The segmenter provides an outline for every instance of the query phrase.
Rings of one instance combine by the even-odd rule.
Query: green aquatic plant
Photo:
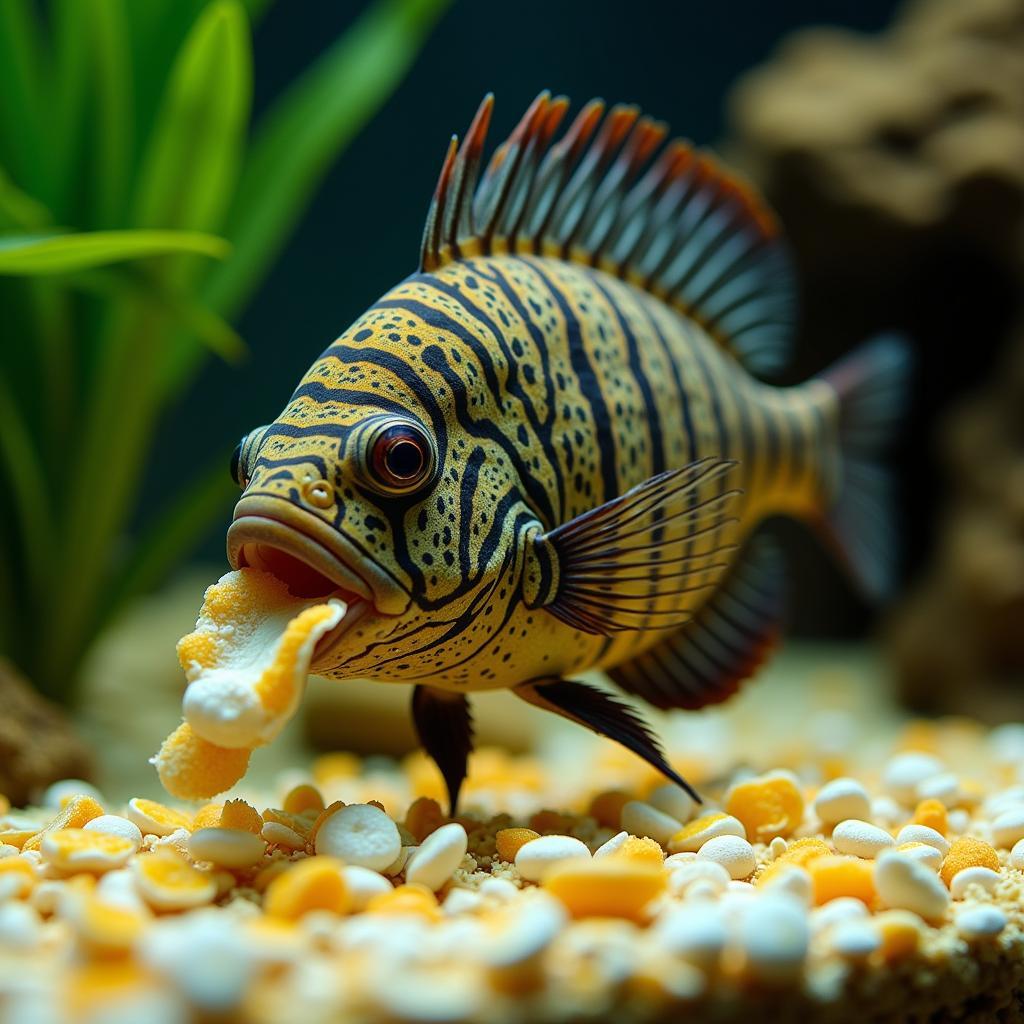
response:
[[[140,486],[155,457],[152,441],[162,411],[181,398],[208,353],[237,361],[245,347],[232,325],[287,239],[326,169],[400,82],[447,0],[377,0],[250,126],[252,83],[251,22],[261,14],[267,0],[55,0],[0,0],[0,646],[45,694],[70,701],[84,653],[125,603],[162,579],[231,498],[223,452],[178,488],[173,506],[134,532]]]

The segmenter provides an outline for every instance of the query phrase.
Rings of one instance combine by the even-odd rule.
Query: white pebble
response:
[[[915,823],[911,823],[904,826],[897,835],[896,842],[898,846],[907,843],[922,843],[932,847],[943,857],[948,853],[950,845],[947,839],[939,832],[931,827]]]
[[[679,786],[672,783],[665,783],[655,788],[648,796],[648,801],[651,805],[680,822],[684,823],[692,817],[697,805],[691,796]]]
[[[993,843],[998,847],[1009,849],[1024,837],[1024,807],[1019,807],[1001,812],[991,823]]]
[[[702,860],[708,860],[722,865],[733,879],[747,879],[756,868],[756,857],[752,846],[745,838],[729,835],[722,835],[709,840],[699,849],[698,858]]]
[[[529,881],[539,882],[547,872],[556,866],[572,861],[592,859],[590,852],[584,843],[574,837],[563,835],[549,835],[528,841],[516,852],[515,863],[521,877]]]
[[[752,901],[741,920],[739,937],[749,970],[758,977],[774,980],[791,977],[801,969],[807,954],[810,936],[806,910],[787,898],[764,896]]]
[[[705,859],[696,859],[670,868],[668,886],[671,892],[678,895],[684,893],[696,882],[705,881],[716,887],[719,891],[723,891],[730,882],[730,875],[727,869],[717,861]]]
[[[268,821],[263,824],[260,835],[266,843],[294,850],[304,849],[306,842],[305,838],[293,829],[279,822]]]
[[[769,845],[769,853],[772,860],[776,859],[784,854],[788,848],[788,843],[782,836],[774,836]]]
[[[190,855],[197,861],[208,861],[222,867],[231,868],[243,868],[252,866],[261,860],[266,849],[266,844],[261,837],[245,830],[219,827],[209,827],[199,829],[191,834],[188,845]]]
[[[386,869],[399,856],[402,846],[397,826],[385,812],[370,804],[350,804],[329,815],[322,823],[317,831],[315,842],[316,853],[338,857],[346,863],[378,870]]]
[[[1023,839],[1014,844],[1009,856],[1008,861],[1009,866],[1020,870],[1024,870],[1024,839]]]
[[[993,937],[1001,933],[1006,926],[1007,920],[1003,911],[997,907],[990,904],[977,904],[966,906],[956,914],[955,923],[958,932],[964,939],[980,939]]]
[[[419,848],[414,845],[403,845],[400,850],[398,855],[394,861],[385,868],[381,869],[382,873],[390,877],[394,877],[402,873],[405,869],[411,856]]]
[[[67,801],[76,796],[89,796],[102,806],[105,799],[95,786],[81,779],[63,779],[52,784],[44,791],[40,801],[42,807],[59,811]]]
[[[918,801],[928,799],[936,799],[948,808],[954,806],[957,802],[961,791],[960,780],[954,773],[944,772],[921,781],[916,788],[916,796]]]
[[[932,756],[921,752],[906,752],[895,756],[888,761],[883,770],[883,785],[890,795],[900,802],[909,806],[915,803],[919,785],[926,780],[943,772],[943,764]]]
[[[882,945],[881,937],[868,921],[863,921],[847,921],[836,926],[829,936],[829,944],[835,953],[849,960],[861,961],[867,958]]]
[[[117,836],[130,840],[138,848],[143,840],[142,832],[136,824],[128,819],[118,815],[105,814],[87,822],[83,827],[88,831],[94,831]]]
[[[706,970],[715,966],[728,940],[727,928],[721,910],[713,904],[703,903],[683,908],[674,908],[660,917],[653,930],[658,947]]]
[[[392,891],[393,887],[391,882],[376,871],[357,865],[345,865],[341,872],[352,900],[352,911],[357,913],[363,911],[374,896]]]
[[[445,914],[453,916],[471,913],[477,910],[483,902],[483,898],[477,891],[453,886],[448,892],[441,906]]]
[[[506,879],[498,877],[487,877],[481,883],[478,890],[481,894],[501,903],[505,903],[517,896],[519,889],[511,882]]]
[[[897,845],[897,851],[906,856],[921,862],[935,872],[939,871],[943,862],[943,856],[935,847],[919,842]]]
[[[651,805],[640,801],[631,800],[623,805],[620,820],[620,827],[632,835],[651,838],[664,846],[682,829],[683,825],[678,819]]]
[[[411,856],[406,866],[406,879],[408,883],[424,885],[432,891],[437,891],[450,879],[467,852],[468,838],[464,827],[456,821],[442,826],[429,835]]]
[[[513,914],[503,927],[486,935],[476,952],[489,967],[498,971],[516,967],[536,960],[564,930],[568,914],[561,903],[544,893],[534,890],[516,902]],[[486,882],[481,885],[482,890]]]
[[[811,912],[811,926],[816,933],[821,932],[847,922],[862,920],[869,917],[868,909],[862,901],[853,897],[838,897],[829,901]]]
[[[994,892],[1000,877],[998,872],[983,866],[971,866],[961,870],[952,877],[950,884],[950,892],[954,900],[959,900],[965,898],[969,885],[979,885],[988,893]]]
[[[1010,765],[1024,760],[1024,724],[1018,723],[1005,723],[992,729],[988,736],[988,743],[993,754],[994,759],[1003,764]]]
[[[948,812],[948,821],[949,831],[954,834],[963,834],[967,832],[970,826],[971,818],[967,810],[960,808],[956,808]]]
[[[620,831],[600,846],[593,854],[594,858],[597,859],[605,857],[615,853],[621,848],[629,837],[629,833],[625,831]]]
[[[686,888],[684,898],[688,903],[701,903],[717,901],[724,890],[718,884],[707,879],[698,879]]]
[[[909,910],[926,919],[934,920],[942,917],[949,903],[950,897],[942,881],[925,865],[896,851],[886,851],[878,859],[873,873],[876,890],[883,904],[888,907]]]
[[[893,827],[906,818],[905,812],[898,803],[889,796],[881,795],[872,799],[870,816],[871,820],[880,825],[887,828]]]
[[[691,863],[697,860],[697,852],[682,852],[668,855],[665,859],[664,864],[666,868],[673,869],[684,864]]]
[[[0,843],[0,860],[19,855],[21,851],[18,847],[4,843]]]
[[[746,839],[746,831],[741,822],[732,815],[708,815],[706,824],[683,837],[675,839],[669,842],[668,846],[671,852],[698,852],[703,845],[710,839],[722,836],[731,835]],[[704,818],[696,820],[697,825],[704,822]],[[689,828],[693,828],[694,823],[690,823]]]
[[[830,826],[848,819],[864,819],[870,816],[870,800],[867,792],[861,783],[854,779],[844,777],[828,781],[819,791],[813,802],[813,810],[823,825]]]
[[[762,885],[763,889],[773,894],[786,895],[803,905],[808,907],[812,904],[813,892],[813,882],[809,873],[804,868],[792,865],[772,875],[768,881]]]
[[[880,853],[896,844],[888,832],[868,822],[857,819],[848,819],[836,824],[832,834],[832,840],[837,852],[869,859],[874,858]]]
[[[22,901],[14,900],[0,904],[0,949],[5,948],[10,951],[25,951],[35,948],[42,936],[42,927],[39,915],[34,906]]]

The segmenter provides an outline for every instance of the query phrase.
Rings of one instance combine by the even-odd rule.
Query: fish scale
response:
[[[884,476],[874,464],[882,441],[894,425],[907,366],[906,346],[893,336],[876,339],[806,384],[780,389],[759,378],[785,364],[794,316],[792,273],[774,216],[747,184],[683,141],[664,142],[666,128],[630,107],[589,102],[556,142],[568,102],[542,92],[480,174],[493,101],[486,97],[462,143],[449,145],[424,229],[419,270],[375,302],[312,365],[278,419],[245,438],[234,463],[243,491],[228,537],[233,567],[285,565],[275,550],[308,565],[352,600],[369,605],[313,665],[319,675],[415,684],[413,716],[424,745],[442,768],[454,807],[472,740],[467,692],[498,687],[619,741],[685,787],[636,713],[604,692],[571,680],[579,672],[602,667],[621,688],[660,707],[698,707],[724,699],[758,666],[779,634],[785,567],[758,527],[768,515],[789,515],[821,526],[864,589],[883,592],[891,579],[892,551]]]

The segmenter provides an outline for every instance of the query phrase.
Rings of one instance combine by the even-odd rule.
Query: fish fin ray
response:
[[[420,253],[420,270],[429,271],[464,256],[505,252],[543,254],[600,268],[646,289],[702,325],[711,336],[755,373],[770,375],[784,366],[791,347],[796,304],[795,277],[775,216],[754,188],[707,153],[678,138],[665,142],[667,126],[642,115],[636,106],[617,105],[607,110],[600,99],[586,104],[559,140],[554,137],[568,106],[566,99],[544,92],[537,96],[508,138],[496,148],[477,188],[476,181],[493,103],[490,93],[481,104],[460,148],[447,154],[432,201]]]
[[[577,681],[556,679],[551,681],[537,680],[516,687],[512,692],[525,701],[544,710],[555,713],[627,748],[686,791],[700,804],[700,798],[691,785],[672,769],[667,761],[657,738],[637,712],[628,705],[596,687]]]
[[[467,772],[468,758],[473,749],[473,724],[468,700],[464,694],[454,693],[423,685],[416,685],[413,690],[411,706],[414,725],[421,744],[437,765],[445,782],[449,798],[450,814],[455,816],[460,791]]]
[[[573,628],[601,636],[623,631],[669,627],[689,620],[689,613],[665,605],[665,600],[682,593],[713,589],[727,569],[726,547],[713,544],[687,552],[686,543],[709,537],[733,520],[729,512],[741,491],[727,486],[736,462],[707,457],[680,469],[663,472],[621,495],[533,539],[527,568],[526,600],[529,607],[542,607]]]
[[[764,662],[780,636],[785,604],[785,570],[781,552],[772,538],[761,536],[754,539],[713,596],[682,628],[632,660],[608,670],[609,677],[624,690],[663,710],[675,708],[693,710],[728,699]]]

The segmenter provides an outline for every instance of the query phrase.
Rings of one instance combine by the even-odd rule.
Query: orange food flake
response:
[[[187,722],[183,722],[164,742],[153,760],[162,784],[171,795],[184,799],[207,799],[231,788],[246,772],[251,751],[244,748],[234,749],[217,746],[196,735]]]
[[[516,827],[498,830],[495,837],[495,844],[498,855],[502,861],[513,863],[520,848],[528,842],[539,837],[539,833],[529,828]]]
[[[180,854],[166,847],[138,856],[130,864],[135,873],[137,886],[144,899],[153,907],[160,910],[174,910],[187,909],[212,902],[217,893],[217,886],[210,874],[196,869]]]
[[[797,828],[802,820],[804,811],[804,799],[798,787],[788,775],[774,774],[745,781],[733,786],[728,795],[725,810],[742,823],[751,841],[768,842],[776,836],[787,837]]]
[[[421,842],[447,821],[438,802],[432,798],[423,796],[416,799],[410,806],[406,814],[404,823],[406,828],[417,841]]]
[[[425,886],[413,882],[399,886],[390,892],[385,892],[374,895],[367,904],[366,911],[372,913],[421,916],[437,922],[443,917],[435,895]]]
[[[224,804],[215,802],[206,804],[197,811],[192,822],[192,830],[196,831],[202,828],[215,827],[220,827],[221,821],[221,814],[224,808]]]
[[[325,910],[340,914],[347,913],[351,905],[351,896],[344,878],[341,861],[328,856],[313,856],[297,862],[286,870],[271,879],[265,891],[264,902],[264,912],[272,917],[294,920],[313,910]]]
[[[927,799],[918,803],[912,819],[912,823],[926,826],[934,829],[944,836],[948,830],[948,815],[945,807],[938,799]]]
[[[806,865],[811,877],[815,905],[821,905],[839,897],[853,897],[870,906],[874,901],[876,895],[873,878],[873,862],[853,856],[829,855],[815,857]]]
[[[621,790],[605,790],[594,796],[589,805],[588,814],[596,820],[602,827],[617,830],[620,826],[622,807],[633,798],[629,794]]]
[[[321,815],[325,816],[322,811],[313,822],[306,818],[287,813],[286,811],[274,808],[267,808],[263,811],[262,818],[264,822],[276,823],[288,828],[305,838],[310,834],[311,827],[315,824],[319,829]],[[338,809],[332,804],[332,813]]]
[[[219,827],[246,831],[258,835],[263,827],[264,819],[254,806],[241,799],[234,799],[226,802],[220,817]]]
[[[975,837],[963,836],[953,841],[945,857],[940,870],[940,875],[947,886],[951,884],[953,877],[962,870],[976,866],[989,868],[994,871],[999,871],[999,859],[996,850],[988,843]]]
[[[319,790],[314,786],[307,784],[302,784],[293,788],[285,797],[283,804],[283,810],[290,815],[299,815],[309,811],[315,811],[317,815],[325,806],[324,800]]]
[[[22,849],[27,850],[39,849],[45,837],[57,831],[70,828],[80,829],[90,821],[104,814],[104,808],[94,799],[86,795],[77,795],[67,802],[58,813],[43,829],[23,842]]]
[[[579,861],[552,868],[544,878],[543,888],[554,896],[577,918],[596,917],[617,917],[641,923],[646,920],[648,904],[665,890],[667,872],[663,867],[632,858],[612,856],[589,861]]]

